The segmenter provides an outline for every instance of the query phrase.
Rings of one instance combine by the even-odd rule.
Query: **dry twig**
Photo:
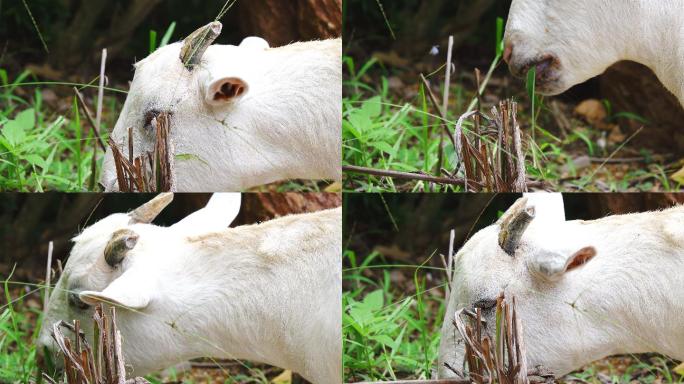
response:
[[[115,307],[111,307],[110,316],[105,315],[101,304],[97,304],[93,318],[95,326],[94,349],[90,345],[81,329],[79,321],[75,320],[72,324],[61,321],[53,325],[52,336],[64,356],[64,375],[66,379],[65,384],[138,384],[149,383],[141,377],[125,380],[125,365],[121,345],[121,335],[117,327]],[[73,340],[69,338],[61,331],[65,327],[75,335]],[[43,374],[46,381],[57,384],[57,381]]]
[[[458,375],[467,379],[469,383],[518,384],[543,383],[554,383],[554,375],[539,367],[529,371],[526,362],[526,350],[523,338],[522,326],[517,316],[515,298],[508,302],[502,294],[497,300],[495,316],[496,326],[491,325],[484,329],[485,322],[479,307],[474,313],[467,309],[461,309],[455,313],[453,323],[465,343],[465,361],[467,365],[467,372],[460,372],[448,365],[445,366]],[[488,331],[496,333],[492,336]]]
[[[151,124],[156,134],[154,152],[147,152],[134,159],[133,154],[132,127],[128,132],[128,156],[124,156],[118,145],[110,137],[109,145],[112,150],[118,184],[120,192],[172,192],[175,184],[175,174],[173,158],[173,147],[170,132],[169,116],[165,112],[153,119]]]

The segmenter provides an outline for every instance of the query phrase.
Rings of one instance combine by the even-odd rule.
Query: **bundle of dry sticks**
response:
[[[129,128],[128,157],[124,156],[121,150],[110,137],[109,144],[112,151],[115,164],[118,185],[121,192],[168,192],[173,191],[174,181],[173,145],[169,136],[170,131],[169,116],[164,112],[152,120],[152,126],[156,134],[156,138],[154,151],[145,153],[138,157],[134,157],[132,128]]]
[[[78,320],[70,324],[62,321],[54,324],[52,336],[62,353],[64,360],[64,375],[66,384],[144,384],[149,382],[142,378],[137,378],[126,380],[125,365],[121,347],[122,341],[120,332],[117,328],[115,307],[111,307],[109,316],[104,313],[102,305],[98,304],[95,309],[94,316],[94,349],[90,346]],[[69,329],[74,336],[73,340],[63,334],[62,329]],[[43,378],[49,383],[58,384],[55,380],[43,373]]]

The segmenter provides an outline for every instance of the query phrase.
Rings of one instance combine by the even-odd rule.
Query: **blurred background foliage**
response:
[[[133,58],[142,59],[149,54],[149,31],[156,31],[160,38],[172,22],[176,22],[177,26],[172,41],[177,41],[215,18],[226,2],[222,0],[32,0],[1,0],[0,5],[0,53],[0,67],[24,66],[29,63],[48,64],[51,69],[68,71],[72,75],[90,64],[96,64],[102,48],[108,48],[110,59],[125,59],[129,64],[125,69],[130,71]],[[245,36],[254,35],[263,36],[275,47],[299,40],[334,37],[339,35],[341,20],[339,13],[341,0],[294,0],[290,1],[270,0],[251,0],[236,2],[221,20],[225,26],[218,44],[238,44]],[[46,53],[33,20],[34,20],[50,52]],[[28,14],[26,6],[30,9],[33,19]],[[88,69],[94,70],[99,67],[94,65]]]
[[[421,263],[434,252],[447,254],[450,230],[455,229],[455,250],[459,249],[472,234],[485,227],[494,223],[505,210],[522,195],[518,194],[386,194],[344,194],[344,246],[362,256],[374,252],[387,253],[387,257],[410,263]],[[563,195],[567,220],[590,220],[612,215],[663,209],[684,202],[684,194],[649,193],[635,194],[572,193]],[[430,265],[442,267],[438,257],[433,257]]]
[[[54,260],[60,259],[64,265],[71,248],[71,239],[88,226],[114,213],[128,212],[150,200],[155,195],[145,194],[48,193],[33,194],[1,193],[0,198],[0,270],[0,276],[8,276],[13,268],[16,268],[15,277],[23,278],[27,281],[36,281],[44,275],[49,241],[54,243]],[[341,195],[330,193],[247,193],[243,195],[240,213],[231,226],[251,224],[290,214],[309,212],[341,206]],[[170,226],[191,213],[205,206],[211,194],[176,194],[173,201],[154,221],[155,225]]]
[[[475,68],[483,74],[492,66],[491,78],[485,78],[481,100],[485,112],[504,99],[513,98],[518,104],[518,121],[528,144],[524,148],[529,178],[550,183],[549,189],[568,191],[641,191],[678,190],[682,179],[684,136],[680,130],[684,112],[679,102],[661,83],[648,67],[634,62],[621,61],[608,68],[606,72],[553,97],[540,97],[526,88],[525,80],[512,77],[505,63],[496,61],[498,18],[505,25],[512,0],[346,0],[344,4],[344,119],[343,128],[344,164],[386,170],[437,173],[438,138],[425,111],[438,114],[420,95],[423,89],[420,74],[425,75],[433,92],[441,98],[448,38],[454,36],[450,95],[446,116],[451,125],[464,112],[476,93]],[[348,173],[343,190],[362,191],[420,191],[424,183],[399,181]],[[374,104],[383,106],[370,114],[363,106]],[[447,144],[444,157],[449,159],[451,149]],[[613,160],[604,165],[601,160],[609,157]],[[367,118],[355,121],[360,114]]]
[[[461,47],[472,49],[483,49],[491,55],[491,49],[495,41],[495,26],[497,17],[506,18],[512,0],[432,0],[428,1],[418,0],[392,1],[348,0],[344,2],[345,12],[344,39],[348,48],[361,46],[378,50],[398,49],[402,54],[415,55],[427,54],[434,45],[445,47],[449,35],[454,35],[456,51]],[[467,56],[476,56],[474,51]],[[378,8],[381,3],[382,11]]]

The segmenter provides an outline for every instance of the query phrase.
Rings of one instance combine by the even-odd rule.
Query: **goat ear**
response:
[[[92,305],[99,303],[103,303],[137,310],[144,309],[149,304],[150,298],[149,293],[153,291],[147,286],[150,281],[150,276],[136,276],[130,270],[115,280],[101,292],[91,291],[84,291],[80,292],[79,297],[83,302]]]
[[[225,229],[232,223],[239,213],[241,204],[241,193],[214,193],[205,207],[193,213],[171,227],[172,229],[180,232],[186,236],[198,235],[206,232],[219,231]]]
[[[532,273],[549,281],[557,281],[567,272],[580,267],[591,260],[596,254],[596,250],[592,245],[581,249],[569,255],[562,253],[545,251],[534,254],[528,261],[528,268]]]
[[[222,77],[210,81],[206,87],[205,100],[209,105],[218,106],[229,104],[242,97],[248,92],[249,88],[248,84],[242,79],[238,77]]]
[[[258,37],[251,36],[246,38],[241,42],[240,47],[245,48],[257,50],[265,50],[270,48],[269,43],[265,39]]]

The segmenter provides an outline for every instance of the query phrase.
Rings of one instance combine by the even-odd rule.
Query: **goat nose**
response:
[[[512,56],[513,51],[513,47],[512,43],[508,42],[506,42],[503,54],[503,60],[508,64],[510,64],[510,60]]]

